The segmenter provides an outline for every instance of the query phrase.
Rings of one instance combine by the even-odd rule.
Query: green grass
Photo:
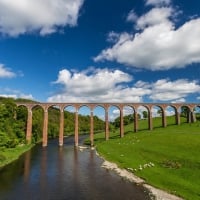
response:
[[[24,145],[22,146],[18,146],[15,148],[4,148],[0,149],[0,169],[10,163],[19,158],[19,156],[23,154],[25,152],[31,149],[33,145]]]
[[[193,200],[200,199],[200,158],[199,154],[200,150],[200,121],[193,124],[182,123],[181,125],[173,125],[175,120],[171,116],[167,119],[169,126],[165,128],[161,128],[161,119],[159,118],[154,119],[153,123],[155,128],[151,131],[142,129],[148,128],[146,119],[139,122],[140,131],[134,134],[132,124],[125,127],[125,135],[123,138],[119,138],[119,132],[117,129],[114,133],[110,133],[110,140],[105,141],[103,133],[95,135],[95,144],[98,152],[107,160],[117,163],[119,167],[128,169],[138,176],[146,180],[146,182],[156,187],[167,191],[188,200]],[[149,167],[144,168],[144,164],[149,164]]]

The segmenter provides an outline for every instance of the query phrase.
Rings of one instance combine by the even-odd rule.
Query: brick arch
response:
[[[124,111],[126,107],[132,109],[132,113],[133,111],[132,115],[134,116],[135,110],[134,106],[130,104],[125,104],[127,105],[123,105],[122,112],[123,110],[123,114],[124,116]],[[133,119],[133,123],[134,125],[134,121]],[[123,125],[124,127],[124,122]]]
[[[104,112],[106,110],[105,106],[101,104],[95,104],[92,106],[92,110],[97,109],[95,108],[100,107],[104,109]]]
[[[198,121],[200,119],[199,115],[197,119],[197,115],[195,111],[196,108],[199,108],[200,111],[200,105],[196,104],[198,105],[193,106],[192,109],[193,110],[192,117],[192,122],[196,122],[198,118]]]
[[[85,108],[89,109],[90,115],[90,142],[93,147],[93,138],[94,130],[93,132],[94,127],[93,122],[93,117],[92,108],[91,104],[79,104],[81,105],[77,106],[76,119],[77,120],[75,124],[76,124],[75,127],[76,125],[75,130],[76,130],[75,135],[75,142],[78,146],[79,135],[78,130],[79,126],[78,119],[78,114],[81,108],[87,107]]]
[[[149,107],[151,107],[151,112],[153,107],[158,107],[161,111],[162,125],[162,127],[166,127],[167,125],[166,117],[165,110],[167,106],[164,104],[160,104],[154,103],[156,104],[153,104]]]
[[[142,107],[146,109],[148,114],[148,129],[151,130],[153,129],[152,115],[151,110],[151,104],[149,105],[143,104],[139,104],[133,107],[135,107],[135,115],[134,119],[135,117],[134,128],[134,129],[136,133],[139,129],[138,118],[137,120],[138,116],[137,115],[139,108],[143,108]]]
[[[95,108],[99,106],[103,108],[105,111],[105,119],[106,125],[105,130],[106,134],[105,139],[109,139],[108,118],[108,111],[109,107],[114,106],[116,106],[120,111],[121,124],[120,127],[120,135],[122,138],[124,133],[123,126],[123,109],[125,106],[129,106],[134,109],[135,119],[135,123],[134,121],[135,126],[134,131],[137,132],[138,128],[137,114],[137,110],[139,106],[143,106],[148,109],[149,121],[149,129],[151,130],[153,127],[152,122],[152,118],[151,109],[153,106],[157,106],[161,108],[163,115],[162,117],[163,121],[163,127],[167,126],[166,122],[165,121],[166,119],[165,114],[165,110],[167,106],[171,106],[174,107],[177,112],[176,117],[177,115],[177,124],[181,123],[180,122],[180,117],[178,113],[178,109],[183,106],[185,106],[189,108],[190,113],[192,113],[194,107],[196,106],[200,107],[200,104],[188,103],[171,104],[149,103],[25,103],[21,102],[23,103],[17,103],[17,106],[24,106],[28,109],[27,130],[26,137],[28,142],[32,141],[31,140],[32,124],[32,109],[36,106],[41,106],[44,111],[44,115],[43,136],[43,146],[47,146],[47,138],[48,118],[48,108],[52,106],[54,106],[59,107],[60,111],[60,124],[59,139],[59,143],[62,147],[63,143],[63,123],[64,119],[63,114],[65,107],[71,106],[75,108],[75,146],[79,145],[78,144],[78,112],[79,108],[83,106],[88,106],[91,111],[91,122],[90,120],[91,126],[90,135],[91,139],[91,143],[93,146],[93,112],[92,112]],[[192,121],[190,116],[188,123],[189,123],[193,122]]]
[[[78,112],[81,108],[86,107],[91,111],[92,108],[91,105],[83,104],[79,106],[78,107]]]
[[[167,105],[165,108],[165,113],[168,108],[172,108],[174,111],[175,122],[173,123],[178,124],[178,112],[177,107],[172,104],[173,105]]]
[[[109,104],[107,110],[108,108],[108,112],[111,108],[112,107],[116,107],[119,111],[120,115],[119,113],[120,117],[119,115],[120,119],[120,137],[124,137],[124,132],[123,117],[123,105],[115,103],[111,103]],[[108,132],[109,135],[109,125],[107,125],[108,127],[107,126]]]
[[[196,105],[191,105],[191,109],[193,110],[197,107],[199,107],[200,109],[200,104],[194,104]]]
[[[39,104],[35,104],[34,106],[33,104],[31,108],[32,110],[38,107],[42,108],[45,113],[45,109],[48,107],[45,105]]]
[[[191,116],[192,110],[191,105],[189,105],[181,104],[178,109],[178,111],[185,107],[187,110],[186,117],[186,119],[187,117],[186,122],[190,123],[191,121]],[[181,113],[178,114],[181,116]],[[181,124],[181,119],[180,122]]]

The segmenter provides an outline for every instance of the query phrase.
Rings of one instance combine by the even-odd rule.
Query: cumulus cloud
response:
[[[25,94],[22,92],[21,91],[8,88],[1,88],[0,86],[0,95],[1,97],[12,98],[16,99],[19,98],[29,99],[33,99],[35,98],[31,95],[33,94]]]
[[[49,97],[47,101],[52,102],[130,102],[134,103],[139,102],[143,102],[144,98],[152,100],[150,101],[173,102],[180,102],[186,99],[189,95],[193,94],[200,93],[200,86],[196,80],[179,79],[172,81],[168,79],[160,79],[153,83],[149,82],[145,82],[140,80],[135,82],[132,76],[122,71],[118,70],[98,69],[88,70],[77,72],[72,72],[66,69],[64,69],[59,72],[58,77],[54,84],[61,86],[61,90],[56,94]]]
[[[170,7],[164,7],[162,8],[154,8],[151,10],[146,14],[145,14],[138,19],[136,23],[136,28],[139,29],[145,29],[147,27],[154,26],[165,23],[169,23],[169,18],[172,14],[173,13],[173,9]]]
[[[151,89],[152,87],[152,93],[149,98],[155,101],[164,101],[181,102],[185,102],[185,97],[186,97],[191,94],[200,93],[200,85],[196,82],[198,81],[190,81],[186,79],[180,79],[175,81],[171,81],[167,79],[161,79],[152,84]]]
[[[110,42],[114,43],[118,41],[120,34],[117,33],[113,31],[112,31],[108,34],[107,41]]]
[[[40,34],[43,35],[49,34],[57,31],[58,27],[63,27],[67,25],[71,26],[75,26],[77,24],[77,20],[79,15],[79,11],[83,3],[83,0],[55,0],[57,1],[51,0],[20,0],[16,1],[8,0],[0,0],[0,32],[5,35],[13,36],[17,36],[28,32],[39,31]]]
[[[128,15],[126,19],[128,22],[135,22],[136,21],[138,17],[134,10],[131,10]]]
[[[158,6],[169,5],[170,5],[171,1],[172,0],[146,0],[146,5]]]
[[[134,78],[128,74],[123,72],[119,70],[97,69],[92,72],[88,73],[87,71],[83,72],[72,72],[66,69],[59,72],[57,81],[53,82],[56,84],[60,84],[62,87],[62,91],[58,94],[56,94],[48,98],[48,101],[53,102],[112,102],[142,102],[142,96],[149,94],[151,90],[137,87],[130,87],[126,86],[126,83],[130,83]]]
[[[95,62],[106,60],[111,61],[115,61],[122,64],[132,67],[146,69],[155,71],[156,70],[167,70],[173,68],[182,68],[189,64],[196,63],[200,63],[200,18],[194,18],[184,23],[180,26],[176,28],[176,21],[173,17],[177,17],[177,12],[172,6],[168,5],[168,6],[155,7],[145,14],[139,17],[135,22],[135,28],[136,33],[132,33],[124,32],[119,34],[118,39],[111,47],[105,49],[98,55],[94,59]],[[167,4],[171,2],[169,1],[148,0],[147,4],[155,5],[160,2]]]
[[[18,99],[16,98],[28,99],[33,100],[34,99],[32,95],[30,93],[29,95],[23,94],[0,94],[0,97],[11,98]]]
[[[3,64],[0,64],[0,78],[12,78],[16,76],[16,74],[10,70],[10,69],[5,67]]]
[[[185,103],[186,102],[185,98],[182,98],[172,101],[172,103]]]

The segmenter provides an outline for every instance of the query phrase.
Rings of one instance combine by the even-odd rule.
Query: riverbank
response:
[[[115,163],[112,163],[108,161],[104,161],[102,165],[102,167],[106,168],[107,169],[115,171],[118,175],[138,185],[140,185],[147,189],[150,193],[150,196],[154,195],[152,196],[154,197],[153,200],[155,197],[155,200],[183,200],[183,199],[174,195],[168,193],[164,191],[151,186],[152,185],[147,184],[144,180],[136,176],[132,173],[124,169],[120,169]]]
[[[31,144],[28,144],[30,145],[20,145],[15,148],[2,148],[0,151],[0,169],[1,169],[7,165],[18,159],[22,154],[28,151],[35,145]]]
[[[137,176],[125,169],[122,169],[117,166],[117,164],[110,162],[106,160],[101,156],[99,154],[95,148],[91,146],[91,150],[95,150],[97,156],[98,156],[104,160],[101,166],[102,167],[106,169],[111,170],[115,172],[121,177],[137,185],[139,185],[143,187],[149,191],[149,195],[152,200],[183,200],[183,198],[178,197],[167,192],[154,187],[146,183],[145,180]],[[78,147],[81,152],[90,147],[84,146],[78,146]]]

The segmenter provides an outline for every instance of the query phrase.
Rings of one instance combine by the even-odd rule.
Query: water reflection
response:
[[[33,200],[71,200],[75,199],[88,200],[98,200],[107,199],[124,200],[128,199],[139,200],[150,199],[148,195],[143,188],[134,185],[124,180],[111,171],[101,168],[102,160],[96,156],[95,151],[87,149],[82,152],[73,147],[73,140],[69,138],[65,141],[65,145],[62,147],[57,147],[57,141],[53,141],[49,142],[48,147],[43,149],[40,145],[38,145],[28,152],[17,161],[0,171],[0,200],[11,200],[15,199],[26,200],[28,199]]]
[[[24,165],[24,182],[28,182],[29,181],[30,171],[30,165],[31,155],[31,151],[29,151],[25,154]]]

